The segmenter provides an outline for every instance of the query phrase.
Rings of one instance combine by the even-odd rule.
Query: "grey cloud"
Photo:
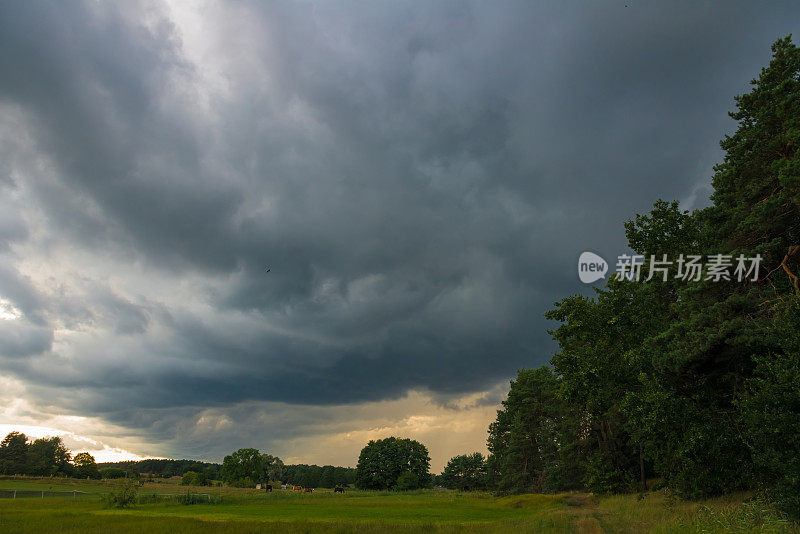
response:
[[[18,323],[5,320],[0,320],[0,358],[11,358],[18,359],[38,355],[46,351],[50,350],[53,339],[52,331],[46,328],[39,327],[23,322]]]
[[[3,4],[0,16],[0,68],[15,75],[0,79],[0,102],[21,109],[38,158],[1,158],[0,183],[14,170],[24,207],[0,229],[0,243],[23,244],[40,264],[64,248],[107,269],[108,276],[63,284],[61,293],[26,282],[23,262],[9,254],[0,268],[0,292],[40,326],[65,326],[75,332],[73,343],[56,353],[43,346],[6,369],[35,387],[39,396],[69,395],[71,409],[160,436],[170,427],[139,419],[139,408],[160,414],[164,421],[190,420],[200,409],[253,401],[283,402],[305,407],[398,398],[417,387],[442,398],[495,387],[521,367],[545,363],[553,349],[542,314],[560,297],[582,290],[573,271],[579,252],[589,249],[611,257],[625,247],[621,221],[648,208],[656,198],[690,198],[699,206],[719,151],[717,141],[731,126],[732,98],[767,60],[769,43],[796,28],[796,5],[755,6],[744,3],[671,5],[482,3],[355,4],[239,3],[207,8],[203,39],[211,48],[193,56],[191,39],[156,6],[75,4]],[[46,179],[30,172],[34,160],[46,161]],[[498,400],[493,392],[477,405]]]
[[[7,299],[26,316],[29,321],[40,325],[44,324],[42,313],[46,304],[42,295],[34,286],[29,278],[21,273],[15,268],[6,263],[6,265],[0,264],[0,297]]]

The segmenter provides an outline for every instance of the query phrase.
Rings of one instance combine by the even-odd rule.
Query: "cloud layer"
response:
[[[28,4],[0,3],[0,175],[0,370],[26,398],[25,413],[6,408],[1,422],[34,424],[60,414],[95,421],[84,435],[104,436],[141,454],[216,458],[238,446],[255,446],[301,460],[329,451],[344,464],[354,448],[334,436],[375,434],[382,428],[422,435],[407,423],[411,417],[437,417],[430,441],[446,440],[448,417],[485,422],[490,404],[458,405],[471,396],[499,401],[498,390],[518,368],[545,363],[553,350],[541,315],[559,297],[581,290],[573,267],[584,249],[615,255],[623,246],[621,222],[660,197],[681,199],[691,208],[706,202],[711,167],[720,157],[716,141],[733,126],[726,114],[734,97],[768,60],[771,41],[796,29],[796,5],[707,4],[647,5],[561,3],[547,7],[518,3],[222,3]],[[392,420],[379,421],[383,403],[392,403]],[[207,425],[211,419],[228,425],[223,433]],[[362,421],[351,415],[360,407],[371,412]]]

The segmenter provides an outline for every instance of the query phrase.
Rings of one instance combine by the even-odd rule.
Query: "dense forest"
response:
[[[728,263],[733,274],[738,258],[761,258],[761,269],[755,272],[748,263],[747,277],[717,276],[709,270],[687,280],[684,262],[643,264],[639,278],[609,276],[606,285],[591,298],[576,294],[562,299],[545,315],[557,324],[551,332],[559,347],[548,366],[520,371],[489,432],[486,474],[489,485],[502,492],[536,492],[583,488],[604,493],[645,489],[650,478],[681,497],[696,498],[747,489],[765,494],[795,516],[800,516],[800,291],[798,287],[800,237],[800,52],[789,36],[774,43],[771,62],[752,83],[750,92],[735,98],[737,131],[721,141],[725,159],[714,168],[712,205],[692,212],[682,211],[677,202],[657,201],[649,214],[638,215],[624,224],[629,248],[645,258],[688,258],[691,254]]]

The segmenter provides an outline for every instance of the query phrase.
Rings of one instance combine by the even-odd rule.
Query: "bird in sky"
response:
[[[267,273],[269,273],[271,269],[267,267],[266,270]]]

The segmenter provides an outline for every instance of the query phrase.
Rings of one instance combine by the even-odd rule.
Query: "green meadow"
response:
[[[7,491],[0,500],[0,533],[162,533],[177,534],[189,532],[237,533],[274,532],[292,533],[409,532],[538,532],[623,532],[628,533],[651,532],[800,532],[800,528],[782,519],[780,515],[741,495],[701,502],[685,502],[672,499],[658,492],[600,497],[589,494],[527,495],[497,497],[488,493],[427,490],[406,493],[353,491],[337,495],[328,490],[317,490],[311,494],[277,490],[271,493],[235,488],[188,488],[171,484],[146,483],[139,491],[140,503],[128,509],[111,509],[102,504],[101,496],[114,488],[116,481],[96,482],[61,479],[8,479],[0,479],[0,490],[17,490],[21,496],[9,499]],[[176,501],[189,490],[213,502],[187,505]]]

